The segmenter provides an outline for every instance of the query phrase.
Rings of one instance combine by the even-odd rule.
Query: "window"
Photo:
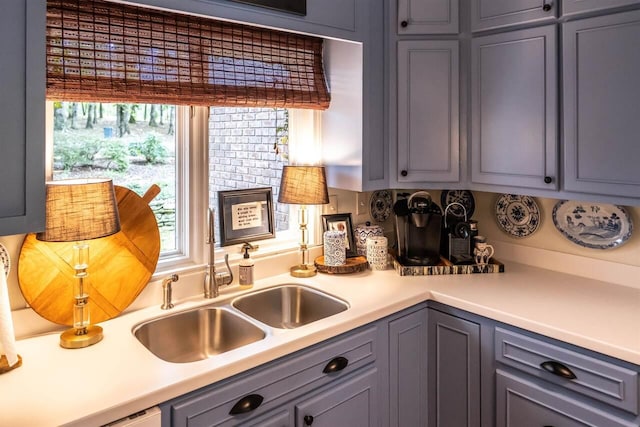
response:
[[[276,229],[276,238],[260,242],[260,253],[268,252],[270,246],[295,248],[298,242],[297,206],[277,203],[282,167],[303,154],[313,156],[313,112],[309,110],[293,110],[270,108],[204,107],[188,107],[148,104],[122,104],[75,102],[50,102],[51,134],[51,178],[109,177],[118,185],[132,189],[142,196],[153,183],[159,185],[162,191],[150,204],[158,222],[161,238],[161,259],[158,270],[205,262],[203,255],[206,205],[215,207],[217,224],[219,218],[217,192],[223,190],[263,187],[273,188]],[[238,256],[239,248],[229,247],[217,249]],[[290,126],[294,123],[291,130],[299,143],[289,145]]]
[[[161,235],[161,250],[163,254],[175,253],[178,248],[176,228],[176,192],[177,188],[176,157],[178,153],[176,141],[176,107],[172,105],[140,104],[124,103],[120,104],[80,102],[53,102],[53,156],[52,179],[103,177],[111,178],[114,184],[129,188],[142,196],[152,184],[158,185],[162,191],[149,203],[156,216]]]

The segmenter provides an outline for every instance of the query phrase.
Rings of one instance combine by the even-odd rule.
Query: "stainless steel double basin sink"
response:
[[[146,321],[134,327],[133,334],[146,348],[159,358],[170,362],[183,363],[201,360],[265,339],[269,328],[284,329],[293,329],[347,310],[349,306],[345,301],[313,288],[297,284],[283,284],[274,287],[251,292],[228,301],[224,301]]]

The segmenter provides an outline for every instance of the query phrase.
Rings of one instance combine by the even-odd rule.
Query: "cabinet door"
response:
[[[471,427],[480,425],[480,326],[475,323],[442,313],[435,310],[429,310],[428,317],[428,411],[429,427],[437,427],[464,426]]]
[[[458,33],[458,18],[459,4],[458,0],[398,0],[398,34],[415,34]]]
[[[414,426],[426,426],[427,416],[427,309],[423,308],[389,323],[389,388],[390,420],[389,425],[393,427]]]
[[[530,188],[557,189],[557,97],[556,26],[543,27],[476,38],[472,40],[472,182]]]
[[[295,412],[296,426],[331,427],[341,426],[358,427],[372,427],[380,424],[377,401],[377,378],[378,372],[375,367],[325,389],[314,396],[295,405]]]
[[[540,23],[550,21],[556,18],[558,1],[550,0],[474,0],[470,2],[471,4],[471,23],[473,31],[484,30],[518,24],[535,22]]]
[[[616,7],[629,5],[640,4],[640,0],[563,0],[562,7],[562,12],[563,16],[579,13],[596,11]]]
[[[620,427],[633,425],[603,411],[596,409],[587,402],[582,402],[565,394],[550,390],[546,384],[531,381],[509,373],[498,370],[496,376],[497,407],[496,411],[497,427],[532,427],[549,426],[578,427],[597,426]]]
[[[404,183],[417,182],[457,182],[459,178],[459,50],[457,41],[400,41],[398,47],[398,182]]]
[[[640,197],[640,175],[637,170],[640,159],[640,145],[637,140],[640,133],[640,85],[638,81],[640,74],[640,11],[624,13],[569,22],[563,25],[563,96],[565,165],[564,186],[570,191],[631,197]]]
[[[2,14],[0,14],[0,76],[3,82],[0,86],[0,98],[4,100],[0,107],[0,127],[2,134],[0,145],[0,181],[3,185],[0,207],[0,235],[15,234],[38,231],[44,227],[45,150],[44,143],[45,103],[45,27],[46,6],[44,0],[8,0],[3,2]]]

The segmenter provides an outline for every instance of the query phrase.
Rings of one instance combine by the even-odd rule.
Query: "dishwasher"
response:
[[[161,413],[160,408],[156,406],[136,413],[108,424],[102,427],[161,427]]]

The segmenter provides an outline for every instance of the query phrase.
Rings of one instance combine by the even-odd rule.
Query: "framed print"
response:
[[[322,215],[323,225],[324,231],[345,231],[346,235],[345,239],[346,253],[347,257],[353,257],[357,256],[356,248],[354,243],[351,217],[351,213],[347,213],[341,214]]]
[[[225,246],[245,242],[275,237],[272,189],[268,187],[242,190],[218,191],[220,222],[220,230],[221,246]]]

